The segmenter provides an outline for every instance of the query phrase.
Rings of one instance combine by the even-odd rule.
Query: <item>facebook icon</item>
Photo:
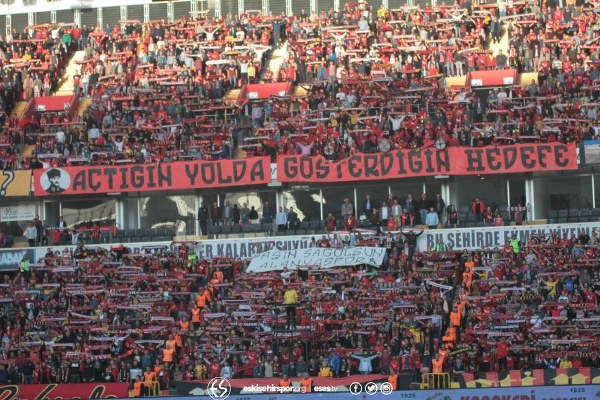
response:
[[[362,386],[361,384],[357,382],[354,382],[350,384],[349,389],[350,393],[354,395],[356,395],[360,394],[362,390]]]

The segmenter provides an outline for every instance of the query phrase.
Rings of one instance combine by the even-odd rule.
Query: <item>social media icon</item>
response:
[[[381,393],[385,395],[388,395],[392,393],[393,389],[392,385],[388,382],[385,382],[381,384],[380,389]]]
[[[373,382],[368,382],[365,386],[365,391],[368,395],[372,395],[376,393],[377,391],[377,384]]]
[[[354,382],[350,384],[349,389],[350,393],[354,395],[357,395],[361,393],[362,391],[362,386],[361,384],[357,382]]]

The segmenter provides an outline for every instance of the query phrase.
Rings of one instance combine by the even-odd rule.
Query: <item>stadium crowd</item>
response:
[[[508,144],[518,142],[569,142],[596,137],[598,57],[596,12],[578,1],[561,8],[554,0],[547,2],[485,4],[475,5],[467,1],[458,6],[410,7],[393,10],[375,10],[362,3],[347,3],[342,10],[315,15],[263,16],[253,11],[237,17],[182,19],[173,23],[126,21],[112,28],[76,28],[57,39],[39,56],[48,58],[55,49],[63,49],[68,42],[86,51],[80,74],[72,78],[79,95],[94,99],[83,116],[39,113],[25,124],[5,118],[5,125],[13,128],[7,142],[35,144],[41,157],[6,163],[13,168],[37,168],[46,164],[91,163],[141,162],[223,158],[268,155],[275,159],[278,154],[321,154],[333,160],[359,152],[374,152],[400,148],[424,148],[442,140],[445,146],[479,146]],[[538,73],[537,78],[490,89],[462,88],[444,84],[448,79],[472,71],[505,69]],[[241,88],[248,83],[282,81],[297,85],[283,97],[279,92],[265,99],[241,99],[224,97],[228,90]],[[13,39],[0,43],[0,47],[25,53],[32,38]],[[270,68],[268,61],[274,49],[282,49],[287,56],[280,68]],[[491,48],[507,31],[511,50],[493,55]],[[5,102],[5,106],[12,104],[24,89],[20,82]],[[7,69],[3,87],[9,87],[10,76],[18,81],[26,79]]]
[[[0,326],[1,338],[0,383],[103,382],[130,382],[133,395],[146,393],[157,384],[168,390],[176,380],[192,380],[210,377],[278,377],[285,379],[376,373],[388,374],[393,385],[399,372],[453,373],[517,369],[598,366],[597,334],[599,285],[600,233],[594,230],[592,235],[562,236],[559,231],[547,236],[533,236],[527,244],[513,237],[504,248],[473,251],[450,251],[441,247],[421,251],[415,247],[416,231],[396,235],[361,237],[352,241],[345,235],[334,233],[312,241],[311,247],[384,246],[388,254],[380,268],[341,266],[326,270],[314,265],[248,275],[245,260],[225,258],[199,259],[190,243],[175,243],[170,247],[150,246],[135,254],[121,244],[108,251],[79,244],[73,252],[50,249],[42,260],[22,260],[19,272],[5,273],[0,289]]]
[[[11,146],[2,147],[5,168],[41,168],[46,164],[67,165],[72,158],[92,163],[172,161],[182,159],[215,159],[256,155],[321,154],[331,159],[358,153],[431,146],[440,139],[447,146],[479,146],[523,142],[569,142],[596,137],[598,60],[596,13],[577,2],[563,7],[551,0],[542,4],[472,5],[370,10],[358,3],[339,12],[281,17],[246,14],[238,18],[181,20],[172,24],[127,22],[109,29],[40,27],[0,41],[3,144],[35,144],[40,159],[17,160]],[[274,377],[339,376],[380,372],[392,378],[402,371],[455,373],[515,369],[598,366],[597,340],[599,267],[598,233],[565,238],[560,233],[522,243],[513,237],[504,249],[455,252],[442,242],[424,252],[416,249],[417,231],[371,237],[337,234],[334,216],[325,227],[328,233],[312,243],[317,247],[384,246],[389,254],[381,268],[339,267],[328,270],[310,267],[248,275],[245,261],[230,259],[201,260],[183,243],[170,248],[148,248],[136,255],[121,244],[108,252],[79,244],[73,254],[49,252],[42,260],[22,260],[18,273],[6,273],[0,286],[0,383],[101,382],[130,382],[134,396],[151,390],[156,382],[166,391],[176,381],[214,377]],[[80,74],[73,78],[80,97],[93,99],[84,115],[35,114],[27,123],[7,117],[16,100],[53,93],[70,49],[85,51]],[[432,227],[453,219],[440,198],[409,209],[395,201],[368,207],[376,225],[392,231],[421,222]],[[491,90],[440,88],[440,81],[473,71],[510,68],[539,74],[537,80]],[[241,88],[244,84],[274,81],[292,82],[307,91],[254,102],[225,98],[226,90]],[[493,57],[488,49],[506,30],[510,37],[510,52]],[[290,55],[276,72],[267,67],[272,49],[282,46]],[[471,209],[479,220],[497,224],[477,199]],[[41,244],[46,230],[32,223],[28,240]],[[342,205],[343,227],[353,229],[359,221]],[[291,230],[290,212],[281,220],[273,209],[269,221]]]
[[[22,127],[17,120],[10,120],[9,116],[17,101],[24,100],[29,100],[35,97],[49,96],[56,91],[67,61],[70,55],[76,48],[73,44],[74,38],[81,34],[81,30],[72,25],[40,25],[27,27],[20,33],[14,29],[12,33],[4,37],[0,36],[0,122],[3,126],[0,142],[3,147],[3,161],[12,159],[13,162],[3,162],[9,168],[20,167],[14,163],[14,148],[9,145],[20,144],[24,140]]]

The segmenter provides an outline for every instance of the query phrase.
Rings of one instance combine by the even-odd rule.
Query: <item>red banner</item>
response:
[[[549,143],[551,144],[523,144],[507,146],[469,147],[453,147],[442,150],[431,148],[420,150],[401,150],[371,154],[360,154],[335,162],[320,156],[313,157],[299,156],[283,156],[278,158],[277,167],[278,182],[317,183],[321,182],[332,183],[346,181],[355,181],[396,179],[425,176],[448,175],[469,175],[530,172],[564,170],[573,170],[578,168],[575,144]]]
[[[228,159],[216,161],[183,161],[168,163],[134,164],[115,166],[93,166],[54,168],[34,171],[34,195],[43,196],[61,194],[95,194],[140,191],[171,190],[181,190],[203,188],[241,186],[271,183],[270,161],[268,157],[257,157],[242,159]]]
[[[84,399],[119,398],[124,398],[128,397],[128,383],[105,383],[101,384],[91,383],[83,384],[42,384],[20,385],[4,385],[0,386],[0,399],[5,400],[41,400],[62,398],[67,399],[77,398]]]

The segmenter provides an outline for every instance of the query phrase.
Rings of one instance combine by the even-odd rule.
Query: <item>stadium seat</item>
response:
[[[110,232],[105,231],[101,231],[100,236],[100,242],[103,243],[108,243],[110,240],[111,235]]]
[[[568,222],[570,222],[575,223],[580,221],[580,213],[579,209],[570,209],[569,212]]]
[[[6,248],[10,248],[14,246],[14,240],[13,236],[9,235],[8,234],[5,238],[4,244],[3,247]]]
[[[156,235],[159,230],[157,229],[145,229],[144,232],[143,236],[147,237],[151,237]]]
[[[547,222],[550,223],[556,223],[556,222],[558,218],[558,210],[549,210],[547,213]]]
[[[569,210],[565,209],[559,209],[558,212],[557,222],[560,223],[566,223],[568,222],[569,214]]]

